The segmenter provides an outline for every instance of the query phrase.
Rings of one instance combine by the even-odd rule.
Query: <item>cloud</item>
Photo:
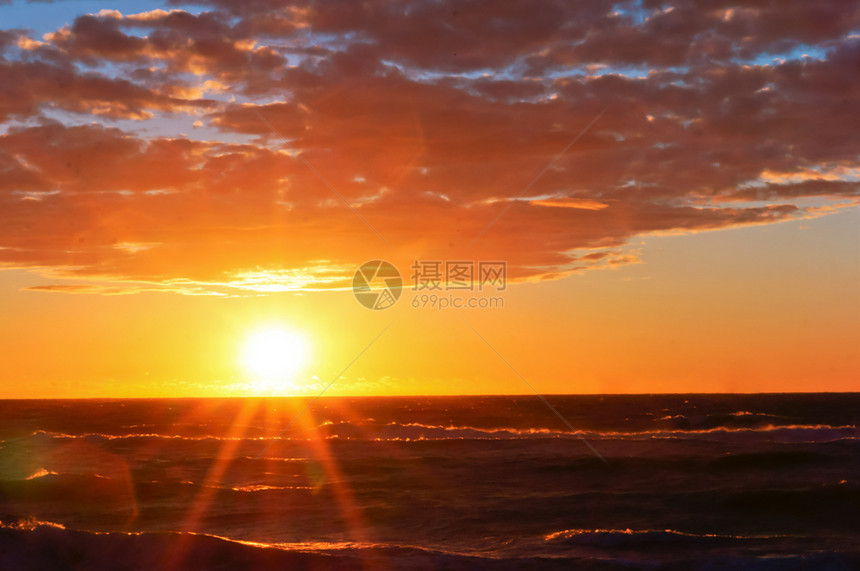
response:
[[[541,206],[560,208],[573,208],[589,210],[600,210],[609,207],[609,204],[595,200],[579,198],[548,198],[550,199],[531,200],[529,204]]]
[[[822,1],[679,3],[670,8],[655,2],[586,3],[514,1],[501,6],[489,2],[325,3],[200,1],[197,14],[179,7],[131,14],[108,10],[75,18],[69,25],[37,39],[20,29],[0,31],[0,103],[0,264],[49,269],[61,277],[146,284],[119,290],[207,292],[225,295],[342,287],[355,264],[382,256],[408,268],[412,259],[504,259],[512,279],[554,279],[586,269],[639,262],[624,246],[639,234],[696,232],[819,216],[858,195],[855,96],[859,89],[860,41],[852,32],[860,23],[856,2]],[[36,286],[39,290],[116,293],[103,283],[92,287]]]
[[[155,112],[191,112],[211,106],[211,102],[206,100],[189,100],[153,90],[125,79],[111,78],[95,73],[82,73],[69,66],[60,66],[40,61],[0,61],[0,83],[7,86],[0,95],[0,121],[33,116],[45,110],[63,110],[92,116],[96,118],[114,118],[140,119],[152,117]]]

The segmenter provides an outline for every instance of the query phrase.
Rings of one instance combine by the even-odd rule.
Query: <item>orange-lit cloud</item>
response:
[[[858,195],[855,97],[860,41],[849,33],[860,25],[860,9],[852,3],[790,1],[777,4],[726,2],[704,8],[690,4],[667,10],[653,2],[585,5],[548,2],[537,10],[532,2],[448,4],[267,3],[200,2],[201,13],[161,9],[133,15],[110,11],[84,16],[41,38],[17,29],[0,31],[0,109],[0,261],[6,267],[39,267],[56,276],[115,281],[121,285],[45,284],[39,290],[84,293],[156,291],[233,294],[341,287],[354,266],[370,258],[506,259],[512,279],[550,279],[583,269],[637,262],[622,249],[636,234],[689,232],[777,222],[821,213],[825,202],[852,199]],[[611,248],[614,255],[581,252]]]

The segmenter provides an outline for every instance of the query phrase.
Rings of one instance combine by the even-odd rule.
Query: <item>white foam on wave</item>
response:
[[[618,543],[639,542],[665,542],[675,540],[691,540],[695,541],[720,540],[765,540],[782,539],[792,537],[788,535],[740,535],[697,533],[685,532],[672,529],[653,529],[637,530],[626,528],[628,529],[568,529],[548,534],[543,539],[547,542],[571,542],[585,544],[596,544],[613,545]]]
[[[25,478],[25,480],[33,480],[53,475],[60,475],[56,472],[50,471],[44,468],[40,468],[32,474]]]
[[[65,530],[66,526],[60,523],[50,521],[40,520],[32,516],[27,518],[17,520],[13,522],[4,522],[0,519],[0,528],[21,530],[28,531],[32,531],[40,527],[50,527]]]
[[[855,425],[788,425],[770,424],[752,427],[729,427],[723,426],[699,429],[671,429],[632,431],[598,431],[580,430],[575,432],[555,430],[546,428],[519,428],[511,427],[483,428],[468,426],[392,422],[385,425],[370,426],[348,422],[334,423],[327,420],[316,428],[298,433],[243,437],[206,435],[194,436],[155,433],[139,434],[114,434],[96,433],[72,434],[40,431],[33,433],[32,437],[58,439],[98,439],[113,440],[136,439],[159,439],[194,442],[205,441],[221,442],[226,441],[256,442],[265,441],[308,441],[324,439],[383,441],[472,440],[503,440],[572,438],[637,440],[688,439],[729,435],[779,435],[792,438],[796,442],[825,442],[839,440],[855,440],[860,438],[860,432]],[[795,440],[805,437],[809,440]],[[362,431],[356,435],[356,429]]]

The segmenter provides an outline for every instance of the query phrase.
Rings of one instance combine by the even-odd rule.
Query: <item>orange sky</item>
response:
[[[860,249],[855,97],[859,15],[833,3],[786,2],[779,7],[667,10],[623,1],[607,12],[556,4],[537,12],[527,4],[415,5],[404,11],[384,3],[362,10],[349,3],[293,4],[270,10],[257,3],[201,2],[111,11],[102,3],[77,2],[74,14],[11,3],[0,9],[0,83],[11,87],[0,92],[0,385],[2,397],[56,397],[317,394],[334,380],[327,394],[529,393],[521,378],[546,393],[857,390],[860,371]],[[505,261],[509,279],[497,309],[415,309],[416,292],[407,287],[395,307],[374,312],[359,305],[349,288],[356,267],[369,259],[390,259],[408,282],[414,260]],[[275,325],[297,333],[311,347],[300,369],[285,379],[263,383],[241,365],[241,347],[255,331]]]

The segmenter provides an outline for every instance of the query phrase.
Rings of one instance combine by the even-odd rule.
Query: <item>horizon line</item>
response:
[[[0,397],[0,402],[9,401],[55,401],[64,400],[87,401],[174,400],[193,400],[284,399],[345,399],[424,398],[511,397],[536,398],[534,393],[469,393],[465,394],[406,394],[384,395],[331,395],[318,397],[313,395],[257,395],[173,396],[157,396],[117,397],[113,396],[95,397]],[[541,393],[541,396],[615,397],[634,396],[745,396],[778,395],[860,395],[860,391],[833,391],[819,390],[815,391],[754,392],[643,392],[611,393]]]

